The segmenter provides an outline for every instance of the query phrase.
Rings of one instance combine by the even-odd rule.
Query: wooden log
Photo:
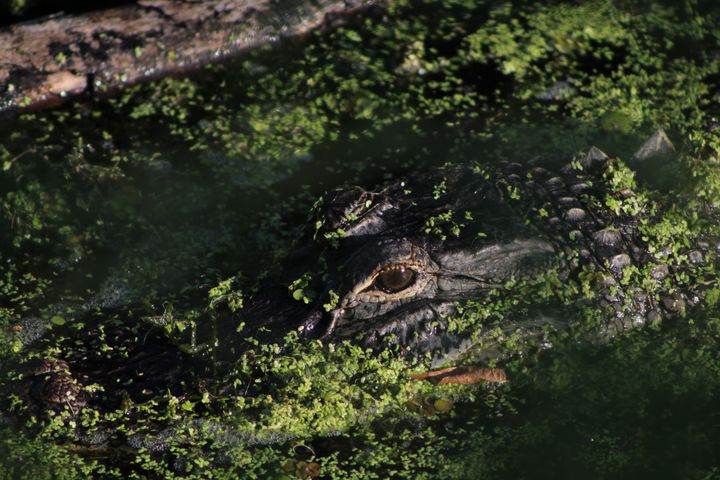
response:
[[[376,4],[375,0],[140,0],[134,4],[72,16],[62,15],[10,26],[0,31],[0,112],[54,107],[75,96],[83,94],[111,94],[126,86],[197,68],[281,39],[301,36],[320,26],[333,26],[352,14]]]

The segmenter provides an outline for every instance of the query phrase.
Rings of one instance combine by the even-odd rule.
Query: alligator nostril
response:
[[[306,337],[315,337],[320,336],[319,331],[320,330],[319,326],[323,319],[323,315],[319,310],[315,310],[308,315],[302,323],[298,329],[301,336]]]

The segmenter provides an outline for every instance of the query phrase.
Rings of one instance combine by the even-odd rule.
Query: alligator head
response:
[[[568,282],[589,271],[598,282],[593,300],[606,311],[607,333],[632,328],[683,308],[685,302],[703,295],[671,285],[674,266],[659,262],[646,248],[638,224],[649,219],[643,203],[612,177],[613,160],[594,148],[555,171],[530,162],[525,165],[497,162],[490,167],[455,166],[396,182],[374,191],[354,186],[336,188],[317,202],[306,230],[273,286],[262,290],[247,307],[236,312],[220,336],[222,345],[212,360],[230,366],[253,345],[234,336],[239,323],[247,326],[240,334],[262,342],[278,342],[290,331],[297,331],[302,338],[332,341],[352,340],[376,349],[392,344],[411,354],[431,354],[437,364],[457,356],[473,346],[469,334],[453,329],[452,318],[464,301],[476,299],[552,268]],[[118,358],[53,360],[54,370],[31,368],[26,388],[45,404],[80,407],[88,400],[74,387],[77,378],[83,385],[95,381],[106,389],[107,404],[117,404],[125,393],[141,400],[176,385],[180,393],[195,382],[191,371],[203,376],[212,369],[201,359],[189,358],[163,339],[136,332]],[[551,316],[506,319],[503,328],[529,338],[565,323]],[[664,281],[673,297],[662,297],[660,289],[646,291],[639,285],[623,285],[623,270],[630,265],[647,269],[660,286]],[[715,258],[712,251],[695,252],[700,262]],[[495,353],[474,351],[472,355],[487,358]]]
[[[290,263],[308,266],[305,287],[321,294],[279,309],[277,300],[262,299],[243,314],[248,325],[261,324],[273,332],[296,327],[303,336],[333,340],[353,338],[374,347],[387,341],[406,346],[413,352],[431,352],[444,357],[458,353],[468,345],[448,328],[448,319],[462,300],[478,298],[512,279],[521,279],[563,262],[568,271],[585,262],[593,262],[611,275],[618,276],[625,265],[644,262],[636,227],[637,218],[621,218],[596,200],[606,195],[627,196],[633,192],[613,192],[602,177],[610,159],[595,148],[556,175],[541,167],[501,164],[492,168],[468,167],[447,167],[434,174],[407,179],[373,192],[356,186],[341,187],[325,195],[316,205],[310,231],[297,243],[301,246]]]

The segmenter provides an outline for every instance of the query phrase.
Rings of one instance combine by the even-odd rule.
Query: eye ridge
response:
[[[383,268],[377,275],[374,281],[374,287],[386,293],[397,293],[409,287],[415,283],[417,275],[414,269],[403,265],[391,265]]]

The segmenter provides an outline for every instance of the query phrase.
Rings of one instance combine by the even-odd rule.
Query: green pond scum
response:
[[[298,43],[286,42],[184,78],[170,78],[130,89],[111,99],[81,102],[54,111],[24,114],[5,120],[0,129],[0,351],[0,479],[151,478],[331,478],[335,479],[618,478],[720,478],[720,286],[714,266],[694,266],[681,254],[694,240],[720,237],[720,5],[712,1],[557,1],[393,0],[345,26]],[[409,373],[430,369],[430,358],[407,359],[392,348],[378,353],[351,343],[303,342],[292,332],[279,344],[258,344],[226,374],[235,387],[257,393],[245,396],[216,394],[211,385],[197,397],[177,398],[170,393],[144,403],[125,402],[115,411],[34,411],[11,389],[19,374],[12,367],[31,357],[54,356],[88,347],[71,339],[90,328],[100,340],[116,324],[138,334],[155,325],[185,353],[211,357],[220,340],[212,335],[223,310],[241,310],[289,253],[316,200],[330,187],[355,183],[370,187],[448,163],[473,163],[479,172],[497,160],[527,161],[540,154],[569,159],[595,144],[616,160],[607,175],[613,190],[631,189],[638,195],[621,201],[608,195],[606,207],[629,215],[642,209],[654,219],[639,226],[651,250],[669,249],[668,262],[687,263],[672,285],[703,285],[705,304],[685,309],[672,322],[655,322],[600,345],[587,339],[605,312],[592,302],[598,275],[588,270],[573,281],[562,281],[552,268],[528,280],[512,282],[460,307],[450,327],[474,339],[478,347],[502,350],[508,384],[440,385],[410,379]],[[549,304],[570,318],[571,329],[551,335],[552,349],[503,333],[502,322],[519,310]],[[427,232],[442,238],[455,236],[474,221],[467,211],[449,211],[427,220]],[[646,164],[632,155],[657,128],[665,129],[677,152]],[[144,439],[137,446],[93,447],[77,440],[109,429]],[[640,268],[626,269],[621,283],[656,293],[671,288]],[[301,303],[313,300],[312,277],[300,274],[287,293]],[[42,335],[41,350],[26,339]],[[446,194],[444,182],[434,188],[437,196]],[[235,326],[252,336],[251,325]]]

